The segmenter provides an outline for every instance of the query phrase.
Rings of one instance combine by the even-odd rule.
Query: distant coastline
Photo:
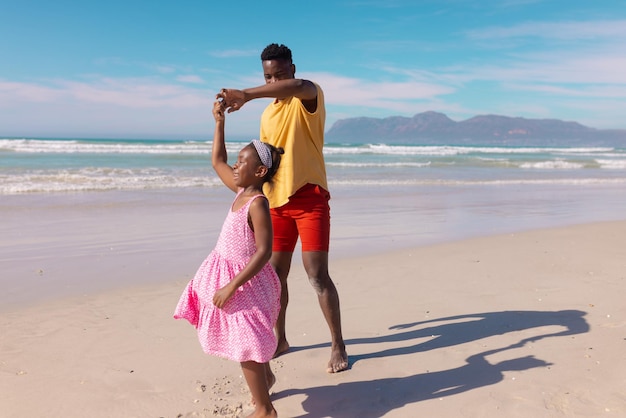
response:
[[[355,117],[336,120],[325,133],[325,144],[339,144],[436,145],[467,146],[560,147],[579,147],[584,146],[626,149],[626,129],[599,129],[583,125],[575,121],[565,121],[557,119],[533,119],[496,115],[480,115],[457,122],[440,112],[429,111],[416,114],[412,117],[398,116],[391,116],[383,118],[369,117]],[[165,144],[178,142],[201,143],[210,143],[210,136],[186,135],[165,137],[102,135],[70,135],[66,136],[52,135],[0,135],[0,141],[83,141],[107,143],[123,143],[127,144],[148,142]],[[256,135],[230,135],[230,143],[245,143]]]
[[[347,141],[361,143],[380,142],[398,144],[438,145],[442,143],[460,145],[475,144],[486,145],[537,146],[608,146],[622,148],[626,148],[626,130],[604,130],[588,127],[576,122],[553,119],[531,119],[494,115],[482,115],[458,122],[451,119],[445,114],[432,111],[428,111],[409,117],[395,116],[383,118],[360,117],[337,120],[326,133],[326,142],[338,142]]]

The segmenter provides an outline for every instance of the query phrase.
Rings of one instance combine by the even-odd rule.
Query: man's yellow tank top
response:
[[[264,191],[272,208],[283,206],[296,191],[308,183],[315,184],[328,190],[323,149],[324,142],[325,110],[324,97],[321,89],[316,83],[317,93],[317,108],[315,112],[311,113],[307,111],[300,99],[293,97],[282,100],[274,100],[264,111],[261,117],[260,132],[260,140],[284,149],[279,168],[271,183],[264,186]]]

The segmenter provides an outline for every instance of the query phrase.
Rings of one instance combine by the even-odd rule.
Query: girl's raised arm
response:
[[[224,130],[225,124],[225,117],[223,105],[221,101],[215,101],[213,108],[213,115],[215,119],[215,127],[212,150],[212,165],[215,171],[225,185],[234,192],[237,192],[237,187],[234,181],[233,172],[233,168],[228,164]]]

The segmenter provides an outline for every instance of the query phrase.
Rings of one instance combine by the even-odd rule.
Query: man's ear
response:
[[[292,73],[295,77],[296,70],[296,68],[295,64],[291,64]]]

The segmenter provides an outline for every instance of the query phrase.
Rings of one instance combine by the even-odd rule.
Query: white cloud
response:
[[[213,51],[209,52],[209,55],[219,58],[244,57],[258,56],[260,52],[256,49],[244,50],[236,49],[232,49],[228,50],[221,50]]]
[[[163,65],[155,65],[153,66],[149,66],[147,67],[152,68],[157,72],[163,74],[169,74],[174,73],[178,70],[173,66]]]
[[[211,110],[217,88],[203,89],[191,88],[147,78],[128,79],[100,78],[89,81],[59,80],[35,83],[20,83],[0,80],[0,126],[2,135],[19,136],[66,136],[71,137],[96,136],[170,138],[189,136],[211,138],[213,120]],[[234,112],[227,117],[227,134],[247,137],[258,134],[260,115],[268,101],[256,100],[247,104],[242,111]]]
[[[52,102],[103,103],[126,108],[143,108],[166,107],[186,108],[197,106],[210,106],[214,97],[207,91],[182,87],[178,85],[157,82],[149,79],[125,79],[103,78],[89,82],[80,82],[68,80],[56,80],[48,85],[33,83],[0,82],[0,95],[3,103],[22,102]]]
[[[572,84],[581,85],[587,84],[614,85],[626,84],[626,56],[604,50],[596,52],[585,51],[573,52],[542,52],[516,56],[503,59],[488,65],[460,65],[443,69],[437,74],[437,79],[460,85],[473,81],[547,83],[558,85]]]
[[[508,27],[499,26],[482,29],[472,30],[465,32],[468,38],[480,40],[489,39],[501,40],[507,38],[532,37],[563,40],[598,40],[599,38],[611,40],[618,38],[623,40],[626,39],[626,20],[605,20],[607,21],[569,22],[528,22]]]
[[[182,75],[175,78],[180,82],[196,84],[202,84],[206,82],[200,77],[195,75],[194,75]]]
[[[304,78],[308,78],[321,85],[325,93],[326,102],[333,105],[346,106],[381,107],[402,108],[408,102],[431,100],[439,96],[454,92],[453,88],[441,84],[410,81],[391,82],[387,81],[378,82],[356,78],[344,77],[327,73],[302,74]]]
[[[59,90],[44,86],[35,84],[16,82],[0,81],[0,108],[3,104],[6,107],[12,106],[13,103],[17,101],[24,102],[32,102],[36,103],[43,102],[51,102],[58,99],[61,96]]]
[[[585,98],[622,98],[626,99],[626,86],[579,86],[570,88],[543,84],[533,84],[527,83],[525,84],[508,84],[504,86],[508,89],[513,90],[543,93],[552,95]]]

